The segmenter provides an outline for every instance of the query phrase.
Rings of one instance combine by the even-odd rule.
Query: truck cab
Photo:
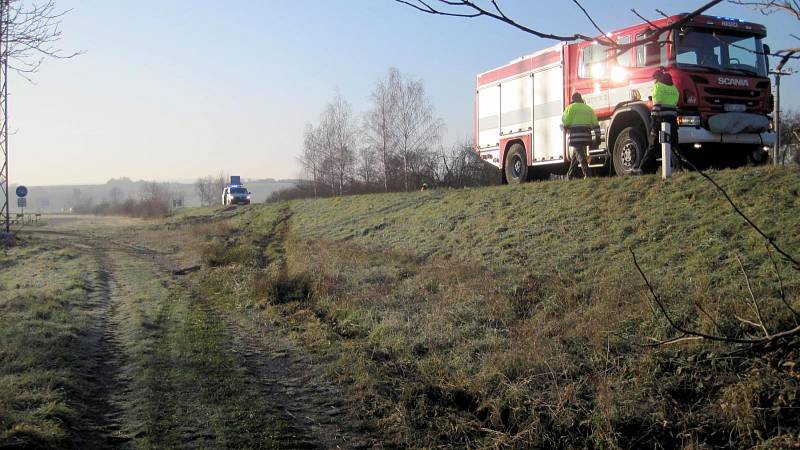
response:
[[[766,162],[769,148],[776,142],[769,115],[774,107],[763,40],[767,30],[760,25],[729,18],[698,16],[681,28],[663,33],[655,41],[620,53],[596,43],[582,43],[570,45],[571,59],[576,63],[570,76],[574,81],[574,90],[582,93],[587,103],[595,109],[606,128],[606,158],[616,174],[624,175],[637,167],[646,146],[652,144],[649,116],[653,72],[662,66],[667,69],[679,91],[679,145],[681,152],[698,167],[717,166],[732,167]],[[653,30],[649,25],[640,25],[612,33],[608,37],[621,45],[646,39]],[[664,26],[684,18],[680,15],[654,22],[655,26]]]

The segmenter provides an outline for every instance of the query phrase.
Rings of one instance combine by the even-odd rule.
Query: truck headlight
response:
[[[699,127],[701,124],[701,120],[700,116],[678,116],[678,126],[688,126]]]
[[[628,72],[623,68],[618,66],[614,66],[611,70],[611,77],[612,81],[617,82],[621,82],[625,81],[628,77]]]

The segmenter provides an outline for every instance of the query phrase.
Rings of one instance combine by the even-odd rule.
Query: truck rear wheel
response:
[[[522,144],[516,143],[511,146],[505,158],[505,175],[506,179],[509,184],[518,184],[527,181],[528,177],[528,168],[526,152]]]
[[[621,176],[628,175],[634,170],[638,168],[641,161],[647,148],[648,142],[641,130],[637,127],[627,127],[621,131],[614,142],[613,155],[613,165],[616,174]]]

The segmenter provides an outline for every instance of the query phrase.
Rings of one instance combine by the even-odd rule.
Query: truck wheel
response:
[[[527,181],[528,177],[528,169],[527,158],[524,147],[520,143],[516,143],[511,146],[505,158],[505,171],[506,179],[509,184],[518,184]]]
[[[627,127],[618,135],[614,143],[613,154],[613,165],[616,174],[622,176],[629,174],[638,167],[646,149],[648,144],[641,130],[637,127]]]

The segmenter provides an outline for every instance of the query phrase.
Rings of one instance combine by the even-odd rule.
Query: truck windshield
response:
[[[241,187],[236,187],[238,188],[231,188],[230,191],[233,194],[247,194],[247,190],[246,189]]]
[[[762,77],[767,77],[767,70],[761,38],[752,35],[728,33],[709,30],[691,30],[678,36],[675,43],[676,61],[679,67],[706,71],[737,74]]]

